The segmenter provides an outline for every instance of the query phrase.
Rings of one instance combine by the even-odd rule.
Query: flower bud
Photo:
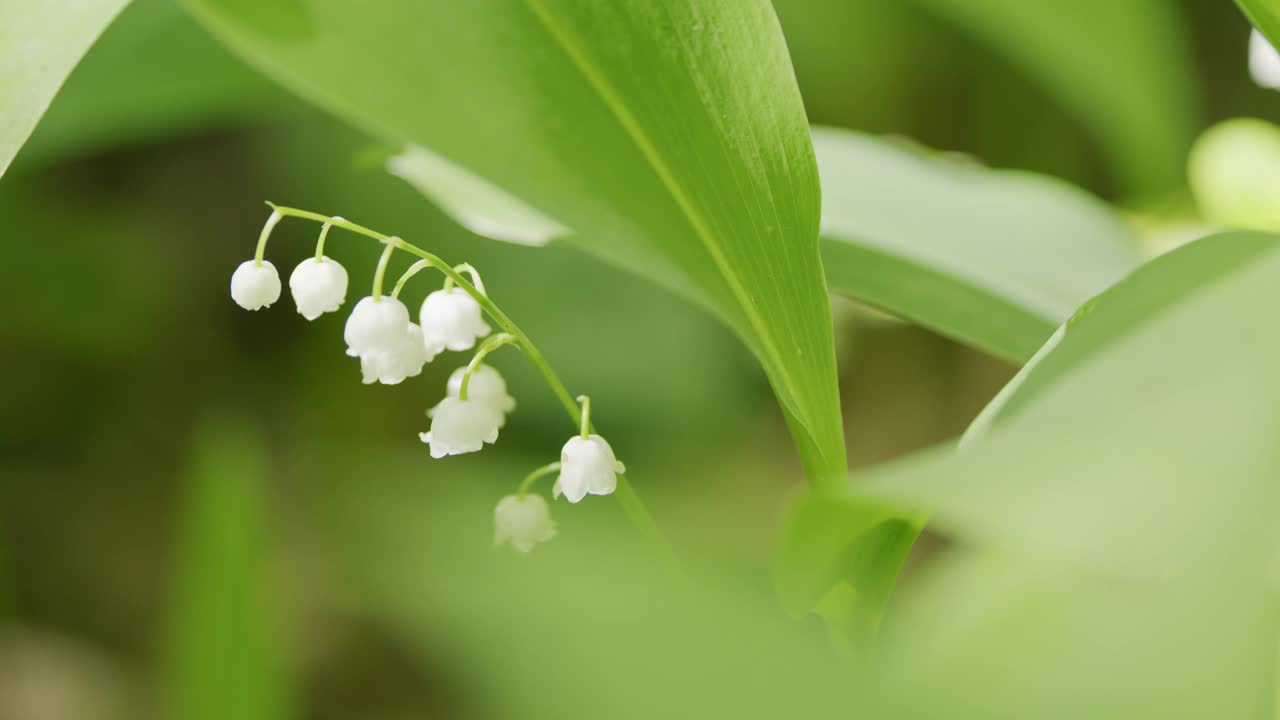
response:
[[[254,311],[271,305],[279,298],[281,290],[281,282],[276,268],[269,262],[264,260],[260,264],[253,260],[248,260],[239,265],[233,274],[230,285],[232,298],[241,308]]]
[[[475,400],[484,404],[499,415],[501,419],[499,427],[505,426],[505,415],[515,409],[515,400],[507,392],[507,385],[499,372],[494,368],[486,364],[480,364],[474,370],[468,383],[468,400]],[[447,397],[460,397],[462,383],[467,370],[465,366],[457,369],[450,375],[447,385]]]
[[[428,346],[437,345],[453,351],[464,351],[473,347],[477,338],[486,336],[491,328],[483,321],[481,305],[464,290],[456,287],[449,290],[438,290],[428,295],[420,310],[419,319]]]
[[[506,496],[499,501],[495,509],[494,519],[495,527],[495,545],[509,544],[520,553],[529,553],[536,544],[549,541],[555,536],[556,531],[547,502],[539,495],[527,494]]]
[[[562,448],[560,473],[553,491],[557,494],[562,493],[571,503],[577,503],[587,494],[606,495],[615,491],[617,484],[617,474],[625,472],[625,466],[617,460],[612,449],[606,440],[599,435],[593,434],[586,438],[574,436]]]
[[[1280,89],[1280,54],[1257,29],[1252,31],[1249,49],[1249,67],[1252,78],[1256,84],[1264,88],[1273,89]]]
[[[447,397],[430,412],[432,420],[429,433],[420,433],[420,440],[430,445],[430,454],[435,458],[478,451],[486,443],[493,444],[497,439],[501,422],[501,415],[479,400],[468,399],[464,401],[454,397]]]
[[[394,349],[403,339],[410,323],[408,310],[398,299],[384,296],[379,299],[367,295],[357,303],[347,321],[344,332],[344,338],[348,346],[347,355],[355,357]]]
[[[289,284],[298,312],[308,320],[314,320],[323,313],[336,311],[345,301],[348,284],[348,275],[343,266],[327,257],[306,259],[296,267],[290,276]]]
[[[423,342],[421,328],[417,325],[410,322],[400,340],[383,350],[375,352],[370,352],[360,356],[364,384],[376,382],[391,385],[397,384],[409,377],[415,377],[434,356],[429,354]]]

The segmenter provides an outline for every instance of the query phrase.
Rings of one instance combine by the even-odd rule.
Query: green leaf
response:
[[[1136,240],[1119,218],[1100,201],[1061,181],[1019,171],[998,171],[926,154],[911,147],[841,130],[815,127],[813,135],[823,186],[823,256],[830,288],[1012,361],[1024,362],[1080,304],[1128,273],[1141,262]]]
[[[220,0],[190,0],[195,14],[236,49],[293,90],[389,141],[423,147],[572,231],[576,242],[612,262],[677,289],[716,313],[744,339],[763,366],[784,410],[813,483],[829,486],[845,469],[830,314],[818,249],[819,189],[807,124],[782,36],[768,2],[717,0],[693,4],[672,1],[502,0],[438,3],[397,0],[371,8],[338,0],[245,3]]]
[[[1280,4],[1274,0],[1237,0],[1237,3],[1250,22],[1263,33],[1274,47],[1280,47]]]
[[[1164,192],[1182,185],[1183,161],[1195,128],[1192,53],[1179,6],[1166,0],[1039,0],[915,0],[997,50],[1043,86],[1059,103],[1090,130],[1128,190],[1139,192]]]
[[[267,473],[263,447],[250,428],[227,419],[210,420],[196,440],[177,546],[167,647],[166,686],[167,716],[194,720],[236,718],[248,720],[281,720],[292,716],[289,675],[282,656],[280,626],[267,579],[267,529],[269,513],[264,496]]]
[[[872,472],[849,487],[854,498],[933,512],[932,525],[977,547],[990,547],[1049,562],[1135,577],[1223,576],[1255,582],[1273,572],[1278,540],[1275,439],[1280,421],[1274,398],[1279,392],[1280,336],[1257,330],[1267,325],[1280,293],[1274,279],[1280,270],[1280,243],[1275,236],[1242,233],[1206,237],[1154,261],[1086,306],[993,403],[960,452],[945,447]]]
[[[0,4],[0,87],[4,88],[0,109],[0,177],[4,174],[13,158],[26,140],[71,70],[98,36],[124,6],[128,0],[26,0]]]
[[[286,106],[281,95],[270,83],[225,50],[172,0],[134,0],[117,18],[73,71],[26,145],[18,161],[24,168],[132,143],[158,140],[264,118]]]

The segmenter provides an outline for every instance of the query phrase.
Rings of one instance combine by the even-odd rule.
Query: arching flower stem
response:
[[[543,477],[556,473],[560,470],[561,466],[560,462],[553,462],[536,469],[524,478],[518,488],[517,494],[521,497],[525,496],[534,482]]]
[[[266,245],[269,237],[274,228],[282,218],[283,214],[280,210],[273,207],[273,211],[262,228],[256,249],[254,260],[255,267],[261,267],[264,257]]]
[[[504,332],[514,337],[515,343],[543,377],[549,387],[577,427],[581,418],[580,408],[572,395],[531,340],[487,295],[461,275],[454,267],[437,256],[399,238],[386,235],[345,219],[279,205],[267,202],[274,211],[260,241],[260,254],[270,227],[282,217],[294,217],[332,225],[373,239],[386,244],[385,257],[395,247],[423,259],[426,264],[439,270],[451,281],[470,295]],[[666,556],[675,563],[675,555],[645,506],[624,475],[618,475],[618,488],[615,493],[624,513],[638,530],[658,545]]]

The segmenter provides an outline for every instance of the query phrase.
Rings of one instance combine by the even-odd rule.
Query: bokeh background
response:
[[[159,717],[364,719],[543,716],[577,712],[593,695],[536,689],[593,686],[615,701],[642,709],[654,686],[680,693],[681,662],[705,667],[694,638],[736,639],[745,649],[823,641],[817,624],[781,620],[769,587],[769,562],[785,500],[803,484],[799,463],[762,373],[730,332],[679,297],[566,247],[535,249],[497,243],[464,231],[381,166],[389,150],[295,99],[232,57],[170,1],[135,0],[83,60],[0,185],[0,363],[5,379],[0,407],[0,719],[19,720]],[[1062,177],[1122,206],[1159,244],[1164,230],[1196,221],[1185,178],[1185,155],[1197,133],[1224,117],[1280,115],[1280,95],[1254,87],[1244,65],[1249,27],[1232,3],[1215,0],[1074,3],[1070,19],[1098,39],[1085,62],[1028,61],[1027,46],[1056,42],[1018,25],[1017,1],[775,0],[812,122],[913,138],[927,146]],[[554,459],[571,428],[539,379],[516,354],[494,356],[520,403],[495,449],[433,463],[417,439],[450,371],[468,358],[444,356],[403,386],[363,386],[341,340],[343,316],[306,323],[285,302],[251,315],[233,306],[226,287],[233,268],[251,254],[269,200],[353,219],[480,268],[492,296],[530,333],[574,391],[592,394],[596,416],[662,525],[701,576],[718,578],[692,600],[664,587],[611,501],[556,508],[561,537],[527,559],[491,549],[492,505],[531,469]],[[849,451],[856,468],[954,437],[1015,370],[1007,364],[837,299],[836,332]],[[351,270],[353,294],[369,279],[378,251],[362,238],[334,231],[328,250]],[[275,233],[268,254],[284,272],[313,248],[315,225],[288,220]],[[723,615],[779,620],[774,640],[737,637]],[[1146,45],[1110,43],[1131,14],[1149,25]],[[671,637],[645,631],[641,613],[669,613]],[[970,14],[985,6],[1013,26],[997,33]],[[727,683],[745,683],[758,668],[723,669]],[[407,291],[412,304],[429,291],[425,280]],[[570,665],[544,667],[549,647]],[[611,684],[630,676],[635,698]]]

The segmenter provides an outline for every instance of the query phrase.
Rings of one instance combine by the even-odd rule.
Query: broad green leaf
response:
[[[1202,214],[1207,221],[1226,228],[1280,232],[1280,127],[1262,120],[1247,118],[1236,118],[1216,125],[1205,132],[1194,145],[1189,160],[1189,182]]]
[[[1237,0],[1237,3],[1250,22],[1262,32],[1268,39],[1273,47],[1280,47],[1280,3],[1275,0]]]
[[[823,253],[828,282],[834,291],[863,301],[1014,362],[1024,362],[1080,304],[1128,273],[1141,261],[1136,240],[1119,218],[1101,202],[1064,182],[1023,172],[994,170],[926,154],[907,146],[841,130],[815,127],[813,135],[823,186]]]
[[[914,0],[993,47],[1040,84],[1093,133],[1119,177],[1131,191],[1149,193],[1169,190],[1181,184],[1183,161],[1195,128],[1192,55],[1179,5],[1162,0],[1072,0]]]
[[[291,716],[290,683],[282,655],[282,634],[267,576],[267,538],[269,514],[264,495],[267,473],[263,447],[250,428],[227,419],[210,420],[195,440],[184,511],[180,518],[170,610],[165,693],[168,716],[193,720],[239,718],[246,720],[283,720]]]
[[[1278,541],[1275,435],[1280,429],[1280,411],[1273,400],[1280,388],[1275,369],[1280,360],[1280,336],[1263,331],[1279,298],[1280,244],[1274,235],[1227,234],[1201,239],[1156,260],[1087,305],[997,399],[961,451],[944,448],[874,471],[849,487],[855,498],[932,511],[932,525],[971,544],[1131,577],[1172,577],[1209,574],[1256,580],[1273,574]]]
[[[435,3],[394,0],[371,8],[338,0],[297,0],[253,3],[225,0],[191,0],[189,7],[223,39],[288,87],[392,143],[419,145],[572,231],[576,241],[602,257],[680,290],[724,319],[748,344],[764,368],[784,410],[813,483],[829,485],[845,468],[830,316],[818,248],[819,190],[807,124],[781,33],[771,7],[760,0],[715,0],[694,4],[669,1],[505,0]]]
[[[4,90],[0,103],[0,177],[3,173],[28,137],[71,70],[98,36],[124,6],[128,0],[4,0],[0,5],[0,87]]]
[[[172,0],[134,0],[117,18],[72,73],[29,140],[17,162],[24,167],[138,142],[152,141],[264,118],[286,106],[284,98],[270,83],[227,52]]]

